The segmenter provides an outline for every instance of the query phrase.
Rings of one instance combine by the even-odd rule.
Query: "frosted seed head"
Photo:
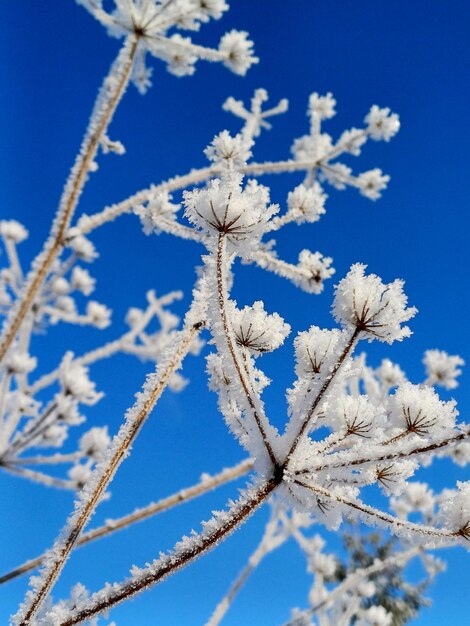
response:
[[[331,136],[325,133],[321,133],[318,137],[314,138],[310,135],[305,135],[299,138],[295,139],[291,149],[292,153],[296,161],[319,161],[327,156],[333,149],[333,145]]]
[[[296,373],[299,378],[313,379],[319,376],[327,375],[332,370],[345,343],[345,337],[343,333],[337,329],[331,330],[320,329],[318,326],[312,326],[308,331],[304,331],[299,333],[294,342],[296,362]]]
[[[319,252],[312,253],[308,250],[303,250],[299,255],[298,267],[301,272],[301,276],[295,276],[294,281],[297,284],[308,293],[319,294],[324,290],[324,281],[330,278],[336,271],[331,265],[334,260],[330,257],[325,257]]]
[[[364,120],[367,125],[367,129],[368,133],[372,139],[389,141],[394,135],[398,133],[400,126],[399,116],[391,111],[389,108],[379,108],[377,105],[373,105]]]
[[[7,240],[17,244],[25,240],[28,236],[28,232],[24,226],[19,222],[15,220],[0,220],[0,236]]]
[[[144,234],[149,235],[153,233],[159,234],[161,231],[160,219],[175,221],[177,212],[182,206],[172,202],[172,196],[168,191],[154,190],[149,196],[146,204],[134,207],[133,212],[140,218]]]
[[[391,500],[391,509],[402,519],[407,519],[410,514],[418,512],[427,520],[433,515],[436,502],[436,498],[426,483],[418,482],[408,482],[399,497],[393,497]]]
[[[92,405],[96,403],[103,395],[96,392],[94,383],[88,378],[88,368],[79,364],[73,360],[73,354],[69,351],[64,357],[59,369],[60,381],[65,395],[70,396],[80,402],[85,404]]]
[[[25,374],[29,373],[35,369],[37,364],[37,359],[33,357],[26,353],[18,352],[12,352],[8,357],[6,367],[8,371],[14,374]]]
[[[343,132],[339,139],[337,143],[337,148],[343,152],[353,154],[355,157],[360,155],[362,146],[366,143],[367,137],[363,130],[355,128],[353,128]]]
[[[68,473],[69,479],[73,482],[76,489],[79,490],[83,489],[87,483],[90,479],[92,472],[91,467],[87,464],[76,464],[70,469]]]
[[[383,174],[382,170],[378,168],[374,168],[359,175],[356,180],[360,193],[364,196],[370,199],[375,200],[381,198],[381,192],[385,190],[390,180],[390,176]]]
[[[79,444],[79,449],[87,456],[96,461],[101,459],[103,453],[108,446],[111,440],[108,431],[108,427],[94,427],[81,436]]]
[[[461,467],[465,467],[470,461],[470,443],[466,442],[462,442],[446,451],[445,455],[452,459],[454,463],[455,463]]]
[[[450,435],[453,430],[458,413],[455,401],[442,402],[432,387],[416,385],[406,382],[400,386],[390,398],[388,403],[389,421],[392,426],[399,428],[401,432],[417,435],[421,437],[437,437]]]
[[[345,329],[351,330],[355,328],[361,331],[361,337],[371,340],[376,339],[389,343],[402,339],[411,335],[411,330],[406,326],[401,326],[416,314],[417,309],[413,307],[407,308],[407,298],[403,291],[403,283],[400,279],[385,285],[380,278],[373,274],[365,275],[366,266],[361,264],[354,264],[346,276],[335,288],[335,296],[332,310],[335,318]]]
[[[354,436],[365,440],[373,438],[377,434],[377,430],[383,426],[384,414],[382,408],[371,403],[366,395],[351,396],[349,395],[342,395],[328,407],[325,420],[332,426],[333,430],[337,430],[343,433],[347,436]]]
[[[448,389],[455,389],[458,385],[457,379],[463,371],[459,368],[465,364],[463,359],[457,355],[451,356],[444,351],[436,350],[427,350],[424,355],[423,362],[425,366],[427,377],[426,384],[433,385],[438,385]]]
[[[204,152],[208,159],[214,163],[230,170],[234,169],[237,170],[244,166],[251,156],[250,146],[253,145],[251,141],[247,142],[240,133],[232,137],[228,131],[225,130],[216,135],[210,145],[206,148]]]
[[[63,424],[52,424],[43,432],[41,439],[34,445],[38,445],[46,447],[61,447],[67,438],[68,434],[68,430],[67,425]]]
[[[168,42],[171,42],[172,46],[159,46],[158,56],[167,63],[167,68],[170,73],[178,77],[189,76],[195,73],[195,65],[198,60],[198,56],[191,50],[191,38],[182,36],[177,33],[168,38]],[[156,46],[152,45],[151,50],[155,50]]]
[[[231,313],[231,321],[237,344],[242,347],[257,355],[277,349],[284,341],[287,336],[290,332],[290,327],[277,313],[269,314],[264,310],[264,306],[261,301],[257,301],[251,306],[247,306],[240,310],[233,306]]]
[[[68,232],[68,238],[70,238],[67,244],[69,248],[71,248],[78,258],[86,262],[90,262],[94,260],[99,256],[94,246],[91,241],[84,236],[75,234],[75,229],[70,229]]]
[[[95,287],[96,280],[91,276],[87,270],[81,267],[75,267],[72,272],[71,281],[72,287],[87,296],[91,294]]]
[[[79,413],[77,404],[78,402],[76,398],[67,392],[65,393],[59,393],[55,395],[54,400],[56,404],[56,412],[58,420],[68,425],[78,425],[84,422],[85,418],[81,415]]]
[[[336,114],[335,108],[336,102],[331,92],[329,92],[324,96],[319,95],[319,94],[315,92],[310,95],[309,100],[308,111],[311,116],[315,114],[318,115],[321,120],[330,119]]]
[[[470,481],[463,482],[457,481],[457,490],[449,490],[444,496],[440,505],[439,511],[439,515],[446,527],[453,531],[465,539],[465,543],[470,546]]]
[[[53,293],[57,295],[66,295],[70,290],[70,286],[68,281],[63,277],[57,277],[52,280],[50,287]]]
[[[253,54],[253,42],[248,39],[248,33],[241,31],[232,30],[224,35],[220,41],[218,51],[223,54],[225,58],[224,65],[229,69],[236,74],[243,76],[253,64],[259,63],[259,59]]]
[[[376,375],[377,375],[385,388],[388,389],[398,386],[406,382],[406,377],[404,373],[399,366],[388,359],[383,359],[381,363],[380,367],[375,370]]]
[[[325,213],[324,205],[326,200],[326,196],[319,184],[316,181],[313,186],[307,187],[302,184],[298,186],[288,194],[287,202],[289,211],[294,211],[300,215],[295,221],[299,224],[305,222],[312,223],[318,221],[321,215]]]
[[[263,187],[249,185],[242,191],[240,177],[233,175],[224,180],[216,179],[211,181],[206,189],[198,189],[184,193],[185,214],[191,222],[205,233],[211,237],[224,233],[232,245],[236,246],[243,242],[250,241],[257,241],[265,231],[267,223],[278,210],[276,205],[267,206]]]
[[[111,310],[104,305],[95,301],[88,301],[86,309],[86,314],[89,319],[90,323],[100,329],[108,327],[111,321]]]
[[[380,606],[372,606],[367,609],[361,611],[361,617],[355,622],[356,626],[391,626],[393,621],[393,615],[387,611],[383,606]]]

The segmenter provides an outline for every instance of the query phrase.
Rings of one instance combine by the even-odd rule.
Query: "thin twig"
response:
[[[16,474],[32,481],[51,487],[68,490],[75,490],[75,484],[73,481],[60,479],[38,471],[32,470],[14,465],[6,464],[2,464],[1,467],[11,473]]]
[[[284,463],[284,467],[287,468],[290,459],[295,451],[303,436],[307,434],[312,420],[315,415],[315,412],[320,404],[325,394],[347,358],[354,348],[361,332],[357,326],[349,339],[345,347],[334,366],[331,372],[326,378],[321,388],[313,401],[307,414],[303,421],[291,447],[287,455]]]
[[[398,529],[402,529],[433,538],[442,539],[449,541],[454,541],[458,539],[460,534],[451,530],[436,528],[420,524],[412,523],[376,509],[357,500],[347,498],[339,494],[333,493],[318,485],[312,485],[298,479],[294,479],[293,482],[335,502],[345,505],[369,517],[384,523],[391,527],[394,531]]]
[[[231,468],[225,469],[213,476],[205,478],[193,486],[183,489],[178,492],[159,501],[138,509],[129,514],[116,519],[107,520],[105,524],[82,535],[77,542],[76,547],[82,546],[97,539],[113,534],[130,526],[135,523],[143,521],[151,517],[210,492],[218,487],[242,476],[252,469],[253,463],[250,458]],[[48,553],[46,552],[39,556],[29,560],[0,577],[0,585],[38,567],[42,564]]]
[[[241,498],[225,515],[222,524],[219,515],[206,524],[206,530],[186,540],[172,552],[162,558],[128,580],[96,593],[84,604],[60,622],[57,626],[71,626],[87,620],[108,610],[117,604],[160,582],[213,548],[221,541],[225,539],[245,521],[264,503],[279,484],[279,479],[273,478],[254,489],[248,495]]]
[[[86,134],[69,178],[65,186],[49,236],[42,251],[33,263],[28,285],[11,318],[6,321],[0,340],[0,362],[2,362],[16,336],[25,317],[32,306],[35,298],[45,280],[54,261],[62,250],[63,240],[72,218],[102,138],[125,91],[128,84],[140,37],[132,36],[126,40],[101,88]],[[119,71],[118,75],[114,76],[115,71]],[[110,81],[111,76],[114,80]]]
[[[35,589],[27,594],[25,602],[17,614],[17,623],[23,626],[29,625],[53,587],[82,531],[98,504],[105,490],[113,478],[118,468],[127,455],[144,422],[160,397],[173,373],[180,367],[202,325],[201,322],[189,326],[179,333],[180,337],[179,344],[175,345],[171,358],[148,380],[134,407],[127,413],[125,422],[111,444],[108,456],[96,468],[90,480],[91,487],[83,490],[81,501],[72,515],[62,538],[58,539],[52,550],[52,559]]]
[[[226,282],[224,272],[226,261],[226,238],[225,233],[220,233],[218,241],[217,254],[217,283],[219,310],[221,316],[225,339],[232,361],[250,409],[274,468],[278,463],[262,422],[263,415],[259,413],[257,398],[252,395],[249,388],[249,384],[245,379],[243,372],[243,366],[238,357],[235,341],[233,341],[231,329],[226,310],[227,306]]]

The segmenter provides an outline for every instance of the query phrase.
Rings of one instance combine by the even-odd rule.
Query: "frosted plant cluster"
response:
[[[293,140],[290,155],[283,161],[258,162],[252,159],[260,132],[271,127],[271,118],[288,110],[287,99],[267,109],[268,93],[258,88],[248,105],[230,96],[222,107],[243,122],[237,135],[222,129],[205,149],[208,166],[151,186],[94,214],[74,217],[83,187],[105,154],[125,154],[124,144],[107,136],[112,117],[131,80],[142,93],[150,86],[149,55],[164,61],[175,76],[193,74],[197,60],[218,61],[241,76],[258,60],[246,32],[228,31],[214,48],[202,47],[180,31],[193,33],[211,19],[219,19],[229,6],[224,0],[78,0],[113,35],[124,42],[100,90],[80,151],[67,181],[48,240],[26,273],[18,249],[29,233],[15,220],[0,221],[0,234],[7,263],[0,273],[0,311],[4,319],[0,345],[0,465],[3,470],[42,484],[77,491],[74,508],[51,549],[1,577],[2,583],[41,566],[11,623],[18,625],[72,625],[92,620],[167,577],[218,545],[264,504],[271,504],[271,515],[262,538],[243,571],[209,618],[208,626],[218,625],[251,572],[273,551],[291,539],[302,551],[313,584],[303,609],[286,610],[287,625],[390,626],[399,615],[412,616],[412,586],[400,582],[406,564],[416,557],[422,560],[428,582],[442,567],[429,551],[442,547],[470,545],[470,483],[462,482],[439,493],[411,478],[418,469],[445,455],[463,467],[470,459],[469,426],[459,421],[455,400],[440,400],[438,388],[455,389],[464,364],[461,358],[436,349],[425,352],[423,381],[415,382],[385,355],[380,367],[372,367],[358,349],[365,341],[389,344],[409,338],[416,308],[409,306],[402,279],[387,283],[359,262],[336,282],[330,329],[313,324],[293,337],[289,323],[261,301],[238,302],[232,292],[239,262],[255,265],[315,297],[335,273],[330,251],[301,250],[296,265],[281,259],[276,250],[276,233],[290,224],[315,224],[326,214],[328,186],[340,190],[351,186],[368,199],[378,200],[390,178],[377,168],[357,173],[340,159],[360,155],[368,141],[390,141],[400,128],[398,114],[373,105],[360,128],[347,129],[335,140],[323,127],[337,113],[334,95],[312,93],[307,106],[308,133]],[[109,495],[108,487],[166,387],[179,392],[189,382],[178,372],[187,354],[199,355],[205,339],[210,347],[205,359],[209,389],[216,394],[220,414],[246,455],[240,463],[213,476],[205,475],[194,485],[90,531],[85,529],[98,504]],[[148,292],[145,308],[129,308],[125,333],[87,353],[76,355],[67,349],[50,372],[41,373],[41,355],[35,352],[34,334],[59,323],[106,328],[111,322],[111,309],[90,298],[96,282],[87,268],[98,256],[91,238],[94,231],[127,212],[136,215],[146,236],[165,234],[200,243],[202,253],[191,301],[182,323],[169,307],[183,296],[177,291],[161,296]],[[142,567],[132,566],[129,577],[92,593],[78,582],[67,600],[54,600],[50,594],[72,550],[250,473],[251,478],[241,495],[170,549]],[[93,364],[117,353],[132,354],[155,365],[115,434],[105,422],[81,428],[72,452],[61,451],[65,441],[87,418],[87,408],[99,402],[104,392],[93,381]],[[393,536],[393,550],[340,572],[340,558],[329,552],[316,526],[338,531],[346,521]],[[262,393],[272,382],[263,370],[264,355],[285,346],[295,357],[282,429],[274,425]],[[300,173],[305,178],[274,204],[263,175]],[[392,604],[391,584],[409,594]],[[47,469],[53,465],[70,468],[61,477]],[[372,497],[374,487],[386,498]]]

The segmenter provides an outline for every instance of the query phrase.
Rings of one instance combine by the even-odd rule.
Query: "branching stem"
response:
[[[257,403],[250,388],[249,382],[245,379],[243,363],[240,357],[235,343],[233,339],[233,335],[227,313],[227,304],[226,281],[224,271],[226,260],[226,234],[221,232],[218,239],[217,254],[217,282],[219,309],[222,321],[225,339],[232,361],[248,404],[261,436],[273,466],[276,467],[278,463],[269,440],[262,421],[262,417],[258,412]]]
[[[91,166],[103,137],[112,119],[114,113],[128,85],[139,41],[138,37],[132,36],[127,39],[103,84],[95,106],[96,115],[92,115],[86,134],[69,178],[65,186],[49,236],[42,251],[33,263],[33,268],[26,288],[11,319],[6,322],[0,340],[0,363],[4,359],[49,272],[50,268],[62,249],[64,237],[69,226],[88,176]]]
[[[65,538],[57,541],[51,561],[41,580],[40,584],[28,598],[24,608],[20,610],[18,625],[25,626],[29,625],[53,587],[63,568],[69,555],[77,541],[81,532],[92,515],[102,496],[115,474],[118,468],[127,455],[144,422],[160,397],[167,385],[171,376],[180,366],[183,359],[189,351],[194,340],[200,330],[202,323],[198,323],[189,326],[180,333],[181,337],[180,342],[175,347],[172,357],[161,372],[157,372],[152,384],[143,392],[144,396],[137,400],[137,413],[130,411],[125,422],[111,444],[110,456],[95,469],[96,482],[72,517],[67,528]]]
[[[57,626],[73,626],[102,613],[119,603],[160,582],[213,548],[221,541],[225,539],[261,506],[278,486],[278,480],[272,479],[257,487],[249,496],[240,500],[227,514],[223,524],[216,524],[212,530],[191,538],[188,546],[168,555],[152,566],[146,569],[142,575],[113,586],[112,590],[104,594],[99,592],[92,597],[87,605],[79,608]]]
[[[109,520],[103,525],[87,532],[82,535],[77,542],[76,547],[82,546],[95,540],[113,534],[118,531],[127,528],[135,523],[143,521],[174,507],[189,501],[194,498],[201,496],[218,487],[242,476],[252,469],[253,463],[250,458],[235,466],[224,470],[215,475],[205,479],[194,485],[165,498],[117,519]],[[48,554],[45,553],[35,558],[31,559],[0,577],[0,585],[40,566]]]

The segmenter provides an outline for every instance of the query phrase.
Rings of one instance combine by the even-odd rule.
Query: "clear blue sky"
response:
[[[469,207],[468,144],[469,134],[470,6],[466,1],[408,0],[237,0],[224,19],[204,28],[197,40],[214,44],[230,27],[249,30],[262,62],[241,80],[220,66],[199,63],[195,77],[176,79],[154,61],[154,86],[144,98],[130,87],[109,133],[126,144],[127,156],[103,158],[83,197],[80,212],[93,212],[141,188],[206,163],[202,151],[214,134],[225,128],[236,132],[238,123],[220,109],[228,95],[247,100],[257,86],[267,88],[274,102],[287,96],[291,107],[260,140],[255,152],[256,159],[288,157],[292,139],[307,132],[306,106],[310,91],[335,93],[338,113],[329,125],[333,135],[360,122],[372,103],[390,107],[401,115],[402,130],[390,144],[371,144],[354,164],[358,171],[379,166],[393,178],[382,200],[373,203],[354,192],[331,192],[326,214],[318,225],[287,229],[278,242],[281,255],[292,262],[304,246],[334,257],[338,278],[359,260],[387,280],[403,276],[411,303],[421,311],[412,324],[414,336],[399,346],[371,348],[372,364],[387,356],[400,362],[412,380],[420,381],[422,352],[429,347],[460,354],[470,364],[468,329],[470,259],[468,253]],[[30,260],[46,236],[62,187],[77,150],[98,87],[120,44],[72,0],[3,0],[0,27],[0,148],[1,218],[16,217],[32,231],[29,241],[22,246],[23,258]],[[184,370],[194,383],[181,395],[166,393],[114,483],[112,501],[102,505],[93,523],[125,512],[194,482],[202,471],[215,472],[243,457],[217,413],[215,397],[206,393],[202,360],[190,358]],[[101,229],[93,238],[102,255],[92,270],[99,282],[95,297],[113,307],[115,325],[104,332],[58,326],[35,343],[45,369],[56,363],[64,346],[80,353],[118,334],[128,305],[143,306],[145,290],[155,287],[160,294],[176,287],[189,294],[201,250],[196,244],[176,241],[167,236],[144,238],[136,219],[128,216]],[[195,625],[203,623],[255,545],[267,512],[262,512],[215,552],[159,587],[111,613],[120,626]],[[151,560],[237,492],[233,486],[75,554],[55,590],[61,596],[79,579],[92,589],[125,576],[129,566]],[[0,479],[0,570],[4,570],[48,547],[72,506],[71,495],[31,485],[1,474]],[[290,606],[305,604],[307,581],[301,556],[290,546],[268,560],[241,594],[225,624],[265,626],[282,623]],[[261,297],[269,310],[278,310],[297,331],[314,324],[330,326],[331,283],[321,297],[305,295],[286,282],[245,266],[237,275],[236,295],[243,305]],[[94,367],[94,376],[107,397],[89,414],[93,424],[109,423],[114,432],[149,366],[124,357]],[[470,570],[468,555],[462,549],[448,554],[449,567],[432,590],[433,608],[424,612],[415,624],[468,624],[467,580]],[[267,395],[269,413],[278,424],[284,419],[284,389],[294,378],[291,346],[266,361],[266,369],[275,382]],[[0,589],[0,620],[2,625],[25,593],[25,577]],[[468,477],[468,472],[443,463],[423,473],[437,489]],[[455,394],[465,420],[470,413],[469,376],[466,371]],[[272,178],[273,200],[282,202],[299,177]]]

